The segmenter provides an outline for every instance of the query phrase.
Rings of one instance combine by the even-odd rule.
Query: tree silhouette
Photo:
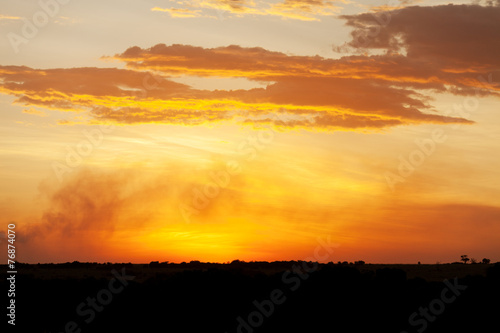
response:
[[[463,263],[466,264],[470,259],[468,257],[468,255],[461,255],[461,261],[465,262]]]
[[[490,263],[490,259],[484,258],[482,260],[483,265],[484,264],[489,264]]]

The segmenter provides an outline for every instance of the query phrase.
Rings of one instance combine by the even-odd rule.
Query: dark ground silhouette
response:
[[[267,332],[499,332],[498,319],[500,312],[500,263],[469,265],[458,264],[426,265],[364,265],[314,264],[302,262],[261,262],[245,263],[236,261],[225,265],[194,262],[186,264],[170,264],[152,263],[148,265],[80,263],[33,265],[19,264],[16,285],[16,332],[229,332],[256,333]],[[4,279],[0,286],[4,292],[9,287]],[[446,276],[447,282],[443,282],[442,276]]]

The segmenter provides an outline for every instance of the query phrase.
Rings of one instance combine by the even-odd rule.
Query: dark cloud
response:
[[[424,70],[427,74],[430,70],[439,77],[448,73],[457,73],[468,78],[470,74],[486,74],[500,69],[500,11],[497,1],[495,6],[465,5],[445,5],[425,7],[414,6],[377,13],[364,13],[356,15],[345,15],[340,17],[346,20],[347,25],[354,28],[352,35],[353,39],[345,45],[353,48],[370,49],[381,49],[387,52],[387,57],[392,54],[397,53],[403,54],[415,71]]]

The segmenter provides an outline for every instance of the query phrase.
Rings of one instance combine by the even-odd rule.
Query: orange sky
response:
[[[53,0],[46,6],[9,3],[0,13],[0,26],[6,38],[0,41],[1,170],[0,211],[5,229],[0,231],[0,243],[5,243],[6,224],[16,222],[18,260],[25,262],[108,261],[131,262],[167,261],[296,260],[312,256],[321,237],[329,237],[337,246],[328,261],[359,260],[376,263],[453,262],[463,254],[479,259],[500,260],[500,139],[500,57],[500,2],[492,1],[442,3],[438,1],[338,1],[280,0],[272,1],[182,0],[64,3]]]

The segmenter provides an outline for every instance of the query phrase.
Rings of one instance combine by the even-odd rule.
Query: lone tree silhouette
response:
[[[463,261],[465,265],[466,263],[467,265],[467,263],[470,259],[469,260],[468,255],[461,255],[461,261]]]
[[[490,263],[490,259],[484,258],[482,260],[483,265],[484,264],[489,264]]]

